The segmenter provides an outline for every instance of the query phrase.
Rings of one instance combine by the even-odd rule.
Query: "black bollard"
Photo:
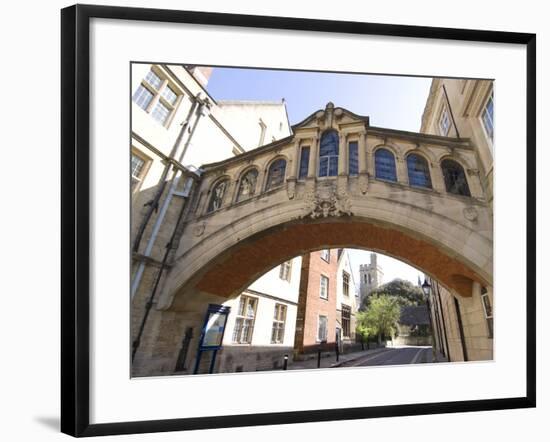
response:
[[[321,349],[319,346],[318,353],[317,368],[320,368],[321,364]]]
[[[286,354],[284,355],[283,370],[287,370],[288,362],[288,355]]]

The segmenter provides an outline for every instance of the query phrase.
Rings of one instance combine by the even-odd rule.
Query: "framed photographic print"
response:
[[[62,431],[74,437],[290,423],[530,407],[535,407],[535,34],[197,12],[80,5],[62,9]],[[368,388],[369,395],[341,394],[357,384]],[[328,396],[319,384],[339,386]]]

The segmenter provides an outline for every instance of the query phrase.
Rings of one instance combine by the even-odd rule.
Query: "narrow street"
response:
[[[363,356],[343,363],[338,366],[342,367],[374,366],[387,365],[395,365],[414,364],[432,362],[432,347],[428,346],[409,346],[405,347],[389,348],[376,353]]]

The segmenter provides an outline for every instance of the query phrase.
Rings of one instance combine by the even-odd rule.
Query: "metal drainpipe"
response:
[[[161,197],[164,192],[166,185],[166,179],[170,169],[170,163],[168,161],[159,180],[159,188],[149,206],[136,235],[133,246],[133,252],[138,252],[143,235],[153,213],[157,208]],[[173,159],[175,156],[183,139],[185,132],[188,128],[194,113],[199,103],[200,95],[199,93],[196,97],[193,97],[193,102],[186,119],[182,124],[182,126],[169,155],[169,159]]]
[[[141,341],[150,312],[154,304],[156,292],[158,288],[169,257],[172,250],[179,226],[183,219],[186,211],[188,198],[189,197],[185,195],[184,200],[179,212],[178,217],[173,230],[169,241],[166,246],[164,255],[150,295],[145,306],[145,312],[143,317],[136,337],[132,344],[132,362],[133,362]],[[196,189],[193,188],[197,185],[195,180],[192,178],[193,182],[189,190],[188,196]]]
[[[170,189],[163,203],[159,214],[157,218],[143,254],[145,256],[150,256],[159,231],[171,202],[178,184],[181,177],[178,170],[175,170],[172,176]],[[182,160],[197,126],[199,120],[203,113],[204,104],[202,102],[196,110],[197,115],[191,131],[183,149],[178,160],[180,163]],[[145,264],[142,260],[139,265],[131,285],[131,297],[133,298],[140,284],[145,268]]]

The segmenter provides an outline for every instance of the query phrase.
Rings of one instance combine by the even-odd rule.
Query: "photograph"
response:
[[[376,72],[347,72],[242,66],[210,65],[134,60],[130,63],[128,102],[130,128],[128,153],[130,222],[129,256],[130,378],[201,375],[238,375],[243,372],[303,371],[379,367],[466,363],[494,363],[494,312],[499,310],[493,287],[493,198],[495,107],[498,97],[493,78],[411,76]]]

